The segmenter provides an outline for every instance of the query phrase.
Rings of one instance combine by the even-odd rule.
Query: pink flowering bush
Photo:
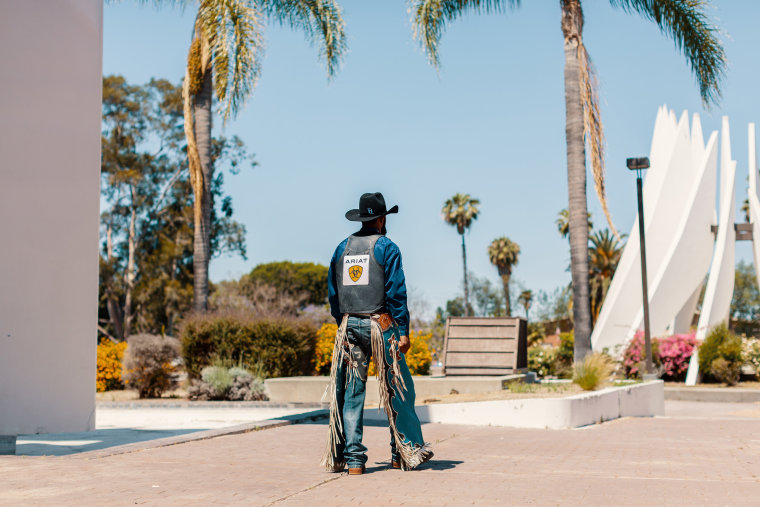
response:
[[[697,343],[696,337],[694,332],[687,334],[678,334],[661,338],[658,339],[659,356],[663,370],[663,377],[673,380],[684,380],[686,374],[691,356]]]
[[[679,334],[652,339],[652,359],[656,369],[661,372],[662,377],[671,380],[684,380],[690,358],[697,343],[694,332],[688,334]],[[627,377],[637,377],[643,368],[645,358],[644,341],[644,332],[638,332],[625,350],[622,363]]]
[[[637,332],[629,344],[624,352],[622,362],[626,378],[633,378],[638,377],[643,368],[645,360],[645,355],[644,332]],[[654,337],[652,340],[652,359],[655,366],[659,365],[658,340]]]

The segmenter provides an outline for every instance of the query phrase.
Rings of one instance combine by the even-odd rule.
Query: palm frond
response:
[[[726,72],[726,56],[722,45],[718,38],[719,30],[708,18],[705,11],[709,3],[705,0],[610,0],[611,4],[628,12],[635,12],[655,22],[663,33],[667,34],[674,42],[677,49],[683,53],[697,80],[703,102],[707,106],[717,103],[721,97],[720,86]]]
[[[520,0],[412,0],[411,5],[413,30],[415,39],[419,39],[431,63],[435,66],[439,66],[438,46],[447,24],[467,12],[482,14],[501,13],[511,8],[517,8],[520,4]]]
[[[143,5],[152,4],[155,8],[170,7],[180,7],[183,12],[189,0],[137,0],[139,4]],[[106,0],[106,3],[111,4],[115,4],[120,3],[124,0]]]
[[[596,192],[609,226],[615,236],[619,241],[620,236],[612,221],[606,197],[605,182],[604,131],[599,104],[598,89],[598,80],[589,56],[584,44],[579,42],[577,56],[579,63],[581,100],[584,116],[584,136],[589,147],[592,171]]]
[[[260,74],[260,63],[263,50],[263,42],[261,16],[251,2],[243,0],[202,0],[199,7],[196,24],[210,43],[213,62],[215,95],[222,104],[223,118],[225,122],[240,111],[255,86]]]
[[[263,12],[271,19],[280,23],[303,31],[310,43],[314,44],[315,40],[319,39],[320,56],[324,58],[329,80],[336,74],[343,60],[347,47],[345,28],[342,12],[337,0],[258,0]]]

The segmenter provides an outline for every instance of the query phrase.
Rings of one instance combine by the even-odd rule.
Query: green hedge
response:
[[[252,370],[259,368],[266,377],[275,377],[305,375],[311,374],[316,338],[316,327],[311,323],[296,319],[253,318],[244,314],[223,313],[190,315],[182,324],[180,336],[185,367],[190,378],[198,379],[203,368],[211,364],[220,362],[232,365],[239,365]]]

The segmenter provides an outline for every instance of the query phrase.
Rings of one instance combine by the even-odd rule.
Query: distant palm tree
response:
[[[600,311],[621,256],[623,247],[618,240],[605,228],[591,235],[588,249],[589,261],[589,271],[592,318],[595,323]]]
[[[566,154],[567,152],[569,229],[571,252],[571,268],[574,308],[575,361],[579,361],[591,352],[590,336],[592,327],[590,310],[587,249],[588,245],[586,184],[586,142],[590,150],[595,189],[610,227],[617,237],[606,202],[604,180],[604,136],[597,93],[596,78],[582,38],[584,19],[581,0],[560,0],[561,28],[564,38],[564,67]],[[703,102],[708,105],[717,102],[720,96],[720,83],[725,73],[726,62],[724,50],[717,37],[717,31],[705,14],[707,0],[609,0],[612,5],[630,13],[635,13],[655,23],[661,31],[674,40],[677,48],[683,53],[697,80]],[[439,66],[439,43],[446,25],[467,12],[491,14],[503,12],[520,4],[520,0],[411,0],[414,32],[421,41],[433,66]]]
[[[495,265],[502,280],[505,295],[506,305],[506,315],[511,317],[511,305],[509,289],[509,282],[513,266],[517,265],[520,252],[520,246],[506,237],[501,237],[492,241],[488,248],[490,262]]]
[[[557,226],[558,231],[563,238],[567,238],[569,234],[569,213],[566,207],[559,212],[558,217],[555,222]],[[592,220],[591,213],[587,213],[588,217],[588,228],[589,234],[593,228],[593,224]]]
[[[529,320],[529,310],[532,305],[533,295],[531,290],[523,290],[518,298],[518,302],[522,305],[525,310],[526,320]]]
[[[305,31],[310,41],[318,40],[321,52],[326,64],[328,77],[335,75],[346,49],[346,40],[341,10],[337,0],[199,0],[188,56],[185,77],[183,84],[184,122],[190,174],[194,195],[194,292],[193,309],[204,312],[208,307],[208,267],[210,259],[211,211],[213,206],[210,188],[214,172],[211,141],[212,119],[212,104],[215,99],[221,103],[223,123],[238,113],[253,90],[259,77],[263,46],[263,24],[267,19]],[[152,0],[155,5],[184,5],[189,2],[182,0]]]
[[[481,204],[478,199],[471,198],[469,194],[462,194],[458,193],[446,201],[442,209],[442,218],[448,224],[456,227],[457,231],[461,236],[462,244],[462,251],[464,275],[464,312],[465,316],[469,316],[469,296],[466,257],[465,237],[464,236],[465,231],[470,228],[473,220],[477,219],[479,212],[478,206]]]

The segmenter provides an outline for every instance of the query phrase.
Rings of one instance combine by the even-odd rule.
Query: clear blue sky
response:
[[[247,226],[248,261],[232,256],[212,260],[211,280],[238,278],[259,263],[282,260],[328,263],[336,244],[356,228],[343,217],[365,191],[383,191],[389,205],[398,204],[401,212],[388,220],[389,236],[402,248],[407,283],[434,308],[459,294],[462,274],[460,237],[439,218],[443,201],[458,191],[480,198],[482,214],[466,236],[469,270],[498,282],[495,268],[489,264],[486,249],[491,240],[505,234],[521,246],[522,252],[514,274],[527,288],[549,290],[569,282],[567,242],[556,233],[555,218],[567,202],[564,124],[563,55],[559,1],[527,2],[517,11],[491,16],[466,15],[450,26],[441,45],[442,68],[438,73],[430,66],[412,33],[405,0],[342,0],[350,48],[341,72],[328,84],[323,63],[301,33],[270,24],[266,28],[266,49],[260,82],[239,118],[229,123],[225,133],[239,135],[261,164],[236,176],[226,175],[226,190],[233,198],[236,219]],[[657,106],[701,112],[705,134],[719,127],[722,115],[730,116],[734,157],[737,161],[737,201],[746,195],[746,122],[760,120],[760,103],[758,62],[760,3],[716,0],[710,14],[722,29],[729,65],[722,103],[711,111],[703,111],[696,84],[681,54],[650,22],[611,8],[607,1],[585,2],[584,39],[598,72],[607,140],[607,185],[612,217],[622,232],[630,232],[635,216],[635,184],[624,158],[648,154]],[[195,12],[192,1],[184,12],[123,2],[105,7],[103,74],[121,74],[134,84],[158,77],[181,81]],[[605,226],[602,211],[589,181],[589,207],[597,226]],[[749,258],[749,246],[740,244],[739,256]]]

